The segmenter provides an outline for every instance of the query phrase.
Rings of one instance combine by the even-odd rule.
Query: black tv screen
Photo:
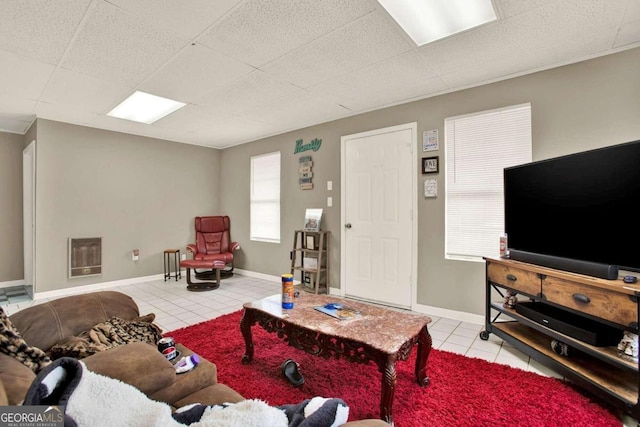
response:
[[[504,170],[505,231],[508,238],[508,249],[512,253],[519,251],[613,266],[625,270],[640,271],[640,251],[636,246],[640,240],[640,140],[508,168]]]

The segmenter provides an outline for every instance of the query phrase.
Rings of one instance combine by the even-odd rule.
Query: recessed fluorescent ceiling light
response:
[[[491,0],[377,0],[415,42],[419,46],[483,24],[497,19]]]
[[[151,124],[160,119],[187,105],[184,103],[138,91],[136,91],[111,111],[108,116],[120,118],[147,124]]]

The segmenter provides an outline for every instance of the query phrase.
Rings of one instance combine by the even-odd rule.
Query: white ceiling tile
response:
[[[167,61],[186,45],[187,41],[159,31],[149,25],[139,22],[136,17],[108,3],[100,2],[87,19],[63,63],[65,68],[108,80],[122,82],[129,85],[136,85]]]
[[[636,1],[630,0],[628,6],[626,10],[626,14],[624,19],[624,23],[628,23],[640,21],[640,2]]]
[[[186,39],[193,39],[227,13],[242,0],[182,0],[178,1],[172,0],[108,0],[113,4],[136,15],[138,19],[160,29],[166,30]]]
[[[200,110],[196,106],[188,105],[154,124],[156,128],[187,132],[191,136],[195,136],[208,134],[211,135],[210,143],[219,147],[227,145],[231,138],[245,138],[247,134],[253,134],[258,135],[264,132],[267,127],[264,123],[242,116],[226,113],[211,114]]]
[[[322,94],[353,110],[369,109],[384,106],[404,100],[421,98],[431,94],[441,92],[447,89],[445,85],[430,68],[429,63],[425,58],[414,51],[406,53],[356,71],[310,88],[311,93]],[[372,86],[379,89],[372,91]]]
[[[614,45],[616,48],[637,43],[640,43],[640,20],[628,23],[622,26],[616,38]]]
[[[194,44],[184,49],[175,57],[161,68],[140,86],[141,90],[160,96],[166,97],[184,102],[194,102],[203,96],[232,82],[252,72],[253,68],[232,58],[216,52],[202,45]]]
[[[9,97],[11,96],[0,96],[0,114],[4,114],[10,116],[15,115],[16,117],[20,117],[24,120],[29,120],[26,118],[35,114],[36,100],[29,99],[17,96]]]
[[[208,111],[217,112],[226,112],[237,113],[263,105],[270,104],[279,99],[295,95],[303,92],[303,90],[289,83],[278,79],[260,70],[256,70],[250,74],[241,78],[227,86],[204,97],[199,100],[198,104]]]
[[[41,118],[65,122],[82,125],[87,125],[93,122],[100,115],[88,111],[82,108],[65,106],[58,104],[54,104],[43,102],[38,102],[36,106],[36,113],[39,118]]]
[[[410,50],[414,47],[378,12],[373,12],[323,37],[312,43],[306,45],[263,67],[265,71],[302,87],[307,87],[383,60]]]
[[[55,67],[46,63],[30,59],[22,58],[12,53],[0,50],[0,68],[2,71],[2,78],[0,78],[0,96],[15,97],[22,97],[27,99],[36,100],[40,97],[41,93],[55,69]]]
[[[42,95],[41,100],[48,103],[53,104],[67,105],[73,108],[83,109],[89,112],[100,113],[104,114],[108,112],[128,95],[133,92],[133,88],[120,84],[105,80],[98,79],[87,75],[60,68],[54,74]]]
[[[61,58],[89,5],[92,0],[58,0],[36,1],[6,1],[0,1],[0,48],[23,56],[37,59],[55,65]]]
[[[327,121],[343,116],[351,111],[336,103],[316,94],[305,91],[302,95],[298,95],[286,98],[267,106],[258,107],[254,109],[247,110],[245,114],[258,116],[264,123],[277,124],[283,131],[290,130],[297,123],[303,123],[302,127]]]
[[[491,74],[494,79],[531,69],[535,70],[546,67],[558,62],[561,56],[568,63],[602,51],[610,46],[613,42],[612,22],[620,20],[620,9],[613,12],[606,11],[606,0],[589,2],[591,7],[578,8],[580,13],[576,12],[575,7],[571,8],[569,1],[550,3],[504,21],[499,21],[449,39],[442,43],[436,43],[419,48],[422,55],[433,60],[433,68],[451,85],[472,80],[478,83]],[[452,55],[451,52],[464,52],[464,55]],[[581,47],[572,54],[568,51]],[[477,77],[468,79],[474,72]]]
[[[23,134],[27,131],[33,120],[24,120],[19,116],[8,116],[4,114],[0,113],[0,131],[12,133]]]
[[[531,10],[558,0],[525,0],[527,1],[519,0],[502,0],[497,3],[502,14],[501,17],[505,18],[509,18]]]
[[[378,4],[373,0],[255,0],[249,0],[244,2],[199,39],[201,43],[251,65],[258,67],[341,26],[374,10]]]

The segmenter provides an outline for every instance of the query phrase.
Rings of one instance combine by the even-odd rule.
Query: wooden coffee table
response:
[[[395,364],[397,360],[407,360],[412,348],[417,344],[417,355],[415,369],[417,383],[421,386],[426,386],[430,381],[426,373],[426,364],[433,343],[427,328],[432,319],[425,315],[399,311],[327,295],[303,294],[295,300],[293,309],[282,309],[280,294],[244,304],[244,313],[240,326],[246,345],[246,351],[242,358],[244,364],[250,363],[254,355],[254,347],[251,328],[256,323],[269,332],[275,333],[290,345],[314,355],[326,358],[344,358],[355,363],[365,363],[374,362],[382,374],[382,382],[380,408],[380,418],[393,425],[392,409],[396,383],[396,375]],[[313,307],[338,302],[361,313],[349,319],[341,320],[318,311]]]

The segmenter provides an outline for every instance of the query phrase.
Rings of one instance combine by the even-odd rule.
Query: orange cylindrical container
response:
[[[294,283],[292,274],[282,274],[282,308],[287,309],[292,309],[294,305]]]

